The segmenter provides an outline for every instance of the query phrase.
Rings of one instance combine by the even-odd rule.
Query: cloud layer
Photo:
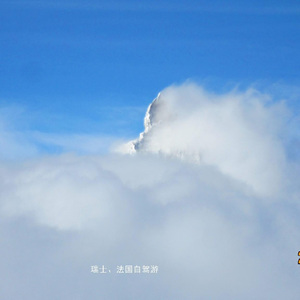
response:
[[[84,299],[94,297],[106,299],[272,299],[297,299],[300,290],[298,260],[300,224],[299,219],[299,163],[288,158],[285,140],[291,131],[288,125],[289,113],[284,103],[274,103],[271,98],[254,91],[234,92],[224,95],[211,94],[194,84],[186,84],[178,87],[172,86],[161,92],[161,107],[157,112],[157,123],[145,137],[144,150],[134,155],[115,154],[79,156],[72,154],[38,158],[19,162],[1,163],[0,176],[1,245],[0,260],[2,267],[0,296],[4,299]],[[159,274],[115,274],[116,265],[159,265]],[[95,264],[110,267],[112,274],[91,274],[90,267]],[[201,159],[195,163],[192,158],[196,152]],[[184,153],[178,160],[177,153]]]

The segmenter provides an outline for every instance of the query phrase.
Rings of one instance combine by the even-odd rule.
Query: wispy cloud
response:
[[[113,145],[123,139],[131,136],[134,132],[132,126],[136,123],[142,124],[141,120],[144,114],[145,107],[131,106],[94,106],[93,114],[89,118],[78,113],[72,113],[65,114],[61,112],[49,111],[35,109],[33,110],[28,107],[8,105],[0,108],[0,160],[16,160],[38,156],[46,154],[56,154],[64,152],[73,152],[81,155],[92,154],[99,154],[108,153]],[[90,111],[86,111],[87,115]]]
[[[71,152],[79,154],[101,154],[109,152],[110,148],[115,143],[117,139],[116,137],[101,135],[75,134],[53,134],[37,132],[32,132],[29,134],[29,138],[33,144],[38,145],[39,149],[44,149],[44,152]]]

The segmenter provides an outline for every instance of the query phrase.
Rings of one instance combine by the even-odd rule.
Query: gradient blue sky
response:
[[[299,80],[300,60],[299,56],[300,44],[300,5],[298,1],[139,1],[26,1],[6,1],[0,0],[0,54],[1,62],[0,66],[1,106],[6,108],[17,107],[20,113],[14,113],[15,118],[23,129],[52,133],[94,133],[130,137],[135,135],[143,129],[142,119],[147,106],[160,90],[172,84],[190,79],[203,83],[208,87],[216,90],[240,84],[246,86],[257,83],[267,86],[282,86],[297,87]]]

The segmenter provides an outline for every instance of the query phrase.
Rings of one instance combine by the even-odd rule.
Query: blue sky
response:
[[[51,133],[89,133],[132,137],[142,130],[142,119],[147,106],[160,90],[174,83],[181,83],[188,79],[196,80],[215,90],[231,87],[237,84],[248,86],[254,83],[266,86],[279,85],[293,87],[299,85],[300,5],[295,1],[124,1],[114,2],[92,1],[0,1],[0,7],[0,56],[1,60],[0,69],[1,107],[18,107],[22,112],[18,116],[19,127]]]

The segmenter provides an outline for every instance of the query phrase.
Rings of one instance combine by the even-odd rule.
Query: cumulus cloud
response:
[[[1,163],[0,182],[1,241],[0,260],[3,266],[0,278],[4,284],[0,294],[3,299],[82,299],[98,297],[108,299],[153,299],[297,299],[300,289],[298,283],[300,278],[298,266],[299,237],[299,163],[288,159],[284,137],[289,134],[288,122],[290,114],[283,102],[274,103],[270,97],[253,90],[242,92],[234,91],[225,95],[213,94],[194,84],[168,87],[161,93],[151,129],[144,133],[135,154],[82,155],[68,154],[37,158],[20,162]],[[116,265],[159,265],[158,274],[116,274]],[[104,265],[112,270],[111,274],[91,274],[90,267],[95,264]]]
[[[180,86],[173,86],[165,89],[154,103],[151,131],[147,129],[139,144],[139,151],[170,154],[187,157],[194,156],[203,163],[213,165],[219,168],[222,172],[246,183],[257,192],[266,195],[276,195],[284,179],[281,175],[286,164],[285,153],[281,140],[288,118],[288,113],[283,102],[271,103],[269,97],[254,90],[249,90],[243,93],[236,91],[223,95],[216,95],[207,92],[202,88],[194,84],[187,84]]]

